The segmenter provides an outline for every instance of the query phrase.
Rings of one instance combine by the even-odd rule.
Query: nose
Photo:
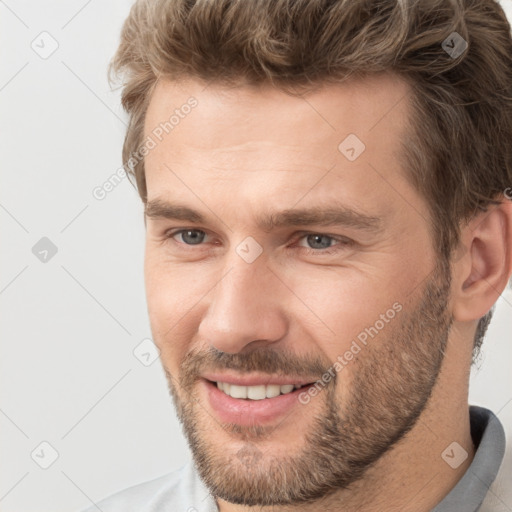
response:
[[[250,344],[251,348],[273,344],[285,336],[287,329],[287,322],[283,306],[279,299],[279,283],[272,271],[268,268],[264,260],[248,263],[235,255],[229,270],[210,293],[209,298],[208,308],[200,324],[198,333],[201,339],[205,340],[219,350],[231,354],[244,351]]]

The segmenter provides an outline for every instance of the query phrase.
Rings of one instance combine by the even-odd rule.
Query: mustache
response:
[[[193,350],[184,357],[180,366],[181,370],[181,387],[190,388],[203,373],[226,370],[234,370],[241,373],[258,372],[280,375],[305,376],[314,380],[320,379],[331,367],[332,363],[317,356],[304,356],[300,357],[287,350],[276,350],[267,348],[254,350],[246,353],[225,353],[211,346],[204,350]]]

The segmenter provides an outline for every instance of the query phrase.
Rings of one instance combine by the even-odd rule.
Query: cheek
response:
[[[145,268],[145,283],[148,312],[154,340],[161,351],[168,350],[169,348],[184,345],[179,339],[190,340],[197,330],[201,308],[201,302],[212,286],[208,278],[198,268],[190,266],[170,264],[160,257],[156,257],[146,251]]]
[[[368,334],[367,328],[375,337],[375,326],[377,322],[377,333],[388,331],[397,314],[393,306],[396,302],[397,291],[388,283],[384,283],[377,277],[346,269],[333,271],[330,275],[325,273],[314,278],[310,277],[305,281],[299,278],[290,286],[296,297],[290,297],[290,305],[294,304],[296,318],[310,334],[311,338],[316,340],[319,347],[332,362],[351,348],[353,340],[359,340],[361,345],[366,340],[374,339]]]
[[[193,307],[188,305],[187,297],[191,292],[182,289],[183,285],[177,277],[156,266],[146,270],[146,291],[148,312],[153,340],[160,351],[160,357],[163,367],[169,371],[173,378],[178,378],[180,363],[186,354],[195,331],[190,328],[190,321],[194,311]]]

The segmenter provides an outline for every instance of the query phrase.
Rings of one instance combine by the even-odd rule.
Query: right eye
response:
[[[185,230],[181,230],[167,233],[168,238],[173,238],[178,242],[187,245],[198,245],[202,243],[207,235],[204,231],[196,229],[189,229]]]

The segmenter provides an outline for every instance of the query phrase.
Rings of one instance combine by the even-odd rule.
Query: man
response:
[[[500,486],[505,443],[503,427],[492,411],[468,405],[468,381],[472,358],[479,350],[494,305],[512,275],[512,37],[504,13],[494,0],[379,0],[208,0],[144,0],[136,2],[125,24],[113,68],[125,76],[123,103],[131,118],[122,155],[144,202],[147,234],[145,272],[151,326],[173,398],[195,460],[179,471],[122,492],[98,504],[101,511],[429,511],[511,510],[511,492]]]

